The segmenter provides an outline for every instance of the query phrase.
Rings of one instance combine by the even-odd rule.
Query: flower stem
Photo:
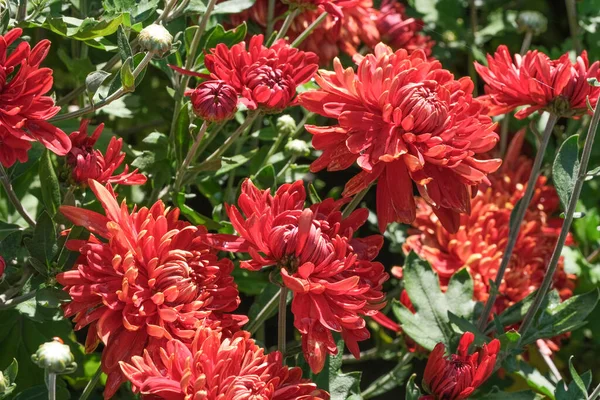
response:
[[[588,165],[591,155],[594,141],[600,119],[600,108],[597,104],[586,137],[576,181],[575,181],[565,214],[565,218],[556,244],[541,285],[532,304],[527,313],[519,329],[522,338],[524,337],[533,322],[533,320],[543,301],[552,283],[562,251],[565,242],[568,236],[571,225],[574,218],[575,209],[585,181]]]
[[[94,375],[90,381],[88,383],[79,399],[80,400],[86,400],[90,395],[97,384],[101,376],[102,372],[102,365],[100,364]]]
[[[252,334],[253,334],[261,327],[265,320],[269,318],[273,312],[277,309],[278,303],[278,299],[280,298],[281,288],[273,296],[265,305],[257,315],[255,319],[249,322],[245,329]]]
[[[286,327],[287,305],[287,298],[288,288],[282,285],[279,295],[278,325],[278,349],[284,358],[285,357],[286,349]]]
[[[36,225],[35,221],[25,209],[15,193],[11,183],[10,179],[5,170],[3,166],[0,163],[0,182],[4,188],[10,201],[13,205],[17,211],[30,226],[34,228]]]
[[[201,163],[199,167],[204,165],[209,162],[213,161],[222,155],[237,139],[237,138],[249,128],[254,120],[255,120],[260,113],[256,112],[255,113],[248,115],[242,125],[240,125],[236,131],[212,154],[202,163]]]
[[[274,18],[275,4],[275,0],[269,0],[268,4],[267,15],[266,37],[266,38],[270,38],[274,28]]]
[[[543,339],[539,339],[536,341],[536,345],[538,348],[538,350],[544,361],[547,365],[550,371],[556,380],[558,382],[563,380],[559,370],[554,362],[551,357],[552,351],[548,347]]]
[[[299,9],[294,9],[293,11],[288,14],[285,20],[274,41],[275,42],[280,39],[284,38],[288,30],[296,16],[299,14]]]
[[[469,0],[470,21],[471,29],[471,41],[470,45],[475,47],[475,42],[476,38],[478,21],[477,14],[477,10],[475,0]],[[468,50],[469,65],[468,63],[469,74],[474,85],[473,97],[477,96],[477,74],[474,65],[474,59],[473,52],[470,47]]]
[[[291,47],[296,47],[300,45],[312,32],[316,27],[317,27],[324,21],[328,14],[327,12],[324,12],[309,26],[292,42]]]
[[[279,179],[296,160],[298,156],[292,155],[288,161],[277,174],[276,176],[276,180]]]
[[[56,400],[56,375],[55,373],[47,372],[47,385],[49,396],[49,400]]]
[[[595,400],[599,395],[600,397],[600,383],[594,390],[590,396],[589,396],[588,400]]]
[[[372,184],[368,184],[370,185],[355,195],[350,203],[347,205],[342,214],[343,218],[347,218],[356,208],[360,203],[366,194],[369,190]]]
[[[24,302],[36,296],[36,290],[34,290],[30,292],[20,296],[4,301],[6,302],[0,303],[0,310],[8,309],[14,307],[19,304]]]
[[[525,34],[520,51],[520,55],[524,55],[529,49],[532,41],[533,33],[532,31],[528,30]]]
[[[571,37],[573,42],[573,46],[578,56],[581,53],[582,49],[581,43],[579,37],[579,24],[577,18],[577,12],[575,0],[566,0],[567,15]]]
[[[121,87],[110,96],[94,104],[69,113],[58,115],[49,120],[53,122],[75,118],[95,111],[107,105],[120,98],[128,92],[125,88]],[[134,70],[132,74],[135,80],[142,71],[149,63],[154,55],[154,52],[147,52],[142,60]]]
[[[28,0],[20,0],[19,3],[16,16],[17,22],[21,22],[25,20],[27,15],[27,10]]]
[[[196,56],[200,41],[208,23],[211,14],[216,4],[216,0],[209,0],[206,10],[199,22],[198,28],[195,33],[190,44],[190,50],[186,57],[186,61],[184,67],[186,70],[190,70],[194,67]],[[191,77],[187,75],[183,75],[180,82],[177,85],[175,96],[175,104],[173,116],[170,129],[170,136],[172,139],[177,125],[177,118],[179,114],[185,91],[189,83]]]
[[[189,166],[191,162],[195,157],[197,153],[198,148],[201,142],[208,127],[207,121],[204,121],[200,128],[200,129],[192,146],[189,150],[181,166],[178,170],[176,174],[176,181],[174,187],[175,193],[178,193],[181,187],[186,171]]]
[[[508,241],[494,282],[495,287],[491,291],[479,321],[479,329],[483,331],[486,326],[498,293],[498,288],[501,286],[506,269],[511,259],[512,254],[518,238],[522,223],[534,193],[536,184],[539,176],[542,163],[549,140],[552,135],[553,129],[558,119],[556,115],[551,113],[547,122],[545,130],[531,170],[525,193],[517,204],[516,209],[513,209],[514,219],[511,212],[511,222]]]

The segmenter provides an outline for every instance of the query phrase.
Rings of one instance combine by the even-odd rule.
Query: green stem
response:
[[[245,328],[249,333],[254,334],[258,329],[273,313],[277,309],[278,305],[278,299],[280,298],[281,288],[273,296],[265,305],[257,315],[255,319],[249,322]]]
[[[531,201],[539,175],[545,152],[554,127],[558,119],[557,116],[551,113],[547,122],[545,130],[531,170],[525,193],[517,205],[516,210],[513,210],[514,218],[511,212],[511,223],[508,241],[502,257],[501,264],[498,270],[494,284],[494,290],[491,291],[479,321],[479,329],[483,331],[486,327],[494,304],[497,296],[497,289],[501,286],[506,269],[511,259],[512,253],[516,244],[524,217]]]
[[[255,113],[248,115],[242,125],[240,125],[236,131],[212,154],[202,163],[198,166],[200,167],[218,158],[225,153],[228,148],[236,141],[239,136],[243,133],[251,126],[252,122],[256,119],[259,114],[260,113],[256,112]]]
[[[100,364],[94,375],[90,381],[88,383],[79,399],[80,400],[86,400],[90,395],[100,379],[102,372],[102,365]]]
[[[577,10],[575,0],[566,0],[567,17],[571,36],[573,42],[573,46],[578,56],[582,50],[582,46],[579,37],[579,25],[577,17]]]
[[[298,156],[292,155],[288,161],[277,174],[276,176],[276,180],[279,179],[296,160]]]
[[[27,15],[27,8],[28,0],[20,0],[19,3],[16,16],[17,22],[21,22],[25,20]]]
[[[287,306],[287,298],[288,288],[282,285],[279,296],[278,325],[278,349],[285,358],[286,348],[286,328]]]
[[[270,148],[267,154],[262,161],[258,169],[259,170],[266,164],[267,164],[269,159],[273,156],[281,144],[286,135],[285,135],[280,131],[276,139]]]
[[[56,374],[54,373],[47,372],[47,386],[49,394],[49,400],[56,400]]]
[[[275,4],[275,0],[269,0],[268,5],[267,16],[266,37],[267,39],[270,38],[274,28],[274,18]]]
[[[474,47],[477,31],[477,23],[478,25],[477,16],[477,10],[475,0],[469,0],[470,19],[471,31],[471,41],[470,45]],[[474,62],[473,53],[469,47],[468,52],[469,62],[468,66],[469,74],[474,85],[473,96],[477,96],[477,74],[474,66]]]
[[[317,27],[324,21],[328,14],[327,12],[324,12],[309,26],[292,42],[291,47],[297,47],[311,34],[313,30]]]
[[[200,128],[200,129],[192,146],[189,150],[181,166],[178,170],[176,174],[176,181],[174,187],[175,193],[178,193],[184,180],[185,174],[191,162],[195,157],[197,153],[198,148],[206,131],[208,127],[208,122],[204,121]]]
[[[599,384],[592,393],[589,397],[588,400],[595,400],[599,395],[600,397],[600,384]]]
[[[296,16],[299,14],[299,9],[296,8],[291,12],[288,14],[282,26],[274,40],[275,42],[280,39],[284,38],[288,30]]]
[[[12,186],[10,179],[3,166],[0,163],[0,182],[4,188],[10,201],[13,205],[17,211],[23,218],[31,227],[35,228],[36,224],[34,220],[26,210],[18,198]]]
[[[523,55],[528,51],[531,45],[533,35],[532,31],[528,30],[525,34],[520,51],[520,54]]]
[[[594,141],[600,119],[600,107],[597,105],[587,133],[577,176],[568,204],[565,214],[565,218],[545,275],[539,290],[519,329],[522,338],[524,337],[533,322],[533,320],[552,284],[559,260],[573,220],[575,211],[586,177],[588,164],[591,156]]]
[[[69,113],[58,115],[49,120],[53,122],[75,118],[95,111],[113,102],[129,92],[126,88],[121,87],[110,96],[94,104]],[[134,70],[132,74],[135,80],[142,71],[149,63],[154,55],[154,52],[147,52],[142,60]]]
[[[36,291],[34,290],[28,293],[5,301],[6,302],[0,303],[0,310],[3,310],[11,308],[30,299],[34,298],[36,295]]]
[[[350,203],[346,207],[343,212],[343,218],[347,218],[356,208],[360,203],[366,194],[369,190],[371,186],[371,183],[370,185],[355,195]]]

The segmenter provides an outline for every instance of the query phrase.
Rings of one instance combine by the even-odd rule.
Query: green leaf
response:
[[[315,204],[323,202],[322,201],[317,191],[312,182],[308,184],[309,193],[309,197],[311,201],[312,204]]]
[[[520,301],[510,306],[506,309],[499,315],[496,316],[495,319],[503,327],[512,325],[522,321],[532,304],[536,295],[537,291],[530,294],[526,297]],[[486,330],[486,333],[493,331],[494,324],[491,321]]]
[[[253,180],[257,186],[263,189],[270,188],[274,186],[276,181],[275,172],[273,165],[269,164],[264,166],[258,171]]]
[[[40,306],[48,308],[58,308],[64,302],[70,300],[70,296],[64,291],[57,288],[51,287],[44,288],[36,290],[36,295],[35,299]]]
[[[0,242],[6,238],[9,235],[13,233],[21,231],[23,229],[18,225],[14,224],[10,224],[6,222],[0,220]]]
[[[182,214],[188,218],[194,225],[201,225],[205,226],[208,230],[217,230],[221,228],[221,225],[217,222],[197,212],[190,207],[185,204],[185,193],[179,193],[174,198],[176,206],[180,209]]]
[[[43,212],[38,219],[33,235],[33,237],[25,242],[31,256],[39,261],[43,265],[46,267],[50,267],[51,262],[58,251],[55,224],[47,212]],[[47,273],[47,270],[38,272]]]
[[[179,111],[176,122],[175,130],[174,134],[175,146],[175,152],[178,164],[179,165],[182,163],[187,153],[190,139],[190,134],[189,130],[190,126],[190,121],[188,107],[189,103],[185,103]]]
[[[445,344],[447,348],[451,348],[451,342],[454,335],[450,323],[448,312],[450,311],[460,317],[471,319],[475,303],[472,299],[473,295],[473,283],[466,269],[462,269],[453,275],[449,283],[447,292],[443,293],[440,288],[438,277],[427,262],[418,258],[419,257],[413,251],[407,257],[403,271],[405,288],[416,310],[415,314],[395,299],[392,310],[400,322],[403,330],[415,341],[428,350],[432,350],[436,344],[441,342]]]
[[[563,143],[559,149],[553,164],[552,170],[553,172],[553,180],[558,194],[564,210],[566,210],[579,172],[578,143],[579,135],[573,135],[563,142]]]
[[[142,22],[155,14],[156,9],[159,4],[159,0],[103,0],[102,7],[104,9],[105,15],[112,16],[116,16],[125,13],[129,13],[131,17],[131,23],[134,24]]]
[[[587,385],[585,384],[573,365],[573,360],[574,356],[569,357],[569,370],[573,379],[573,381],[579,390],[586,400],[587,400],[588,396],[587,395]]]
[[[581,375],[579,385],[574,378],[565,390],[565,382],[561,380],[556,387],[555,396],[556,400],[580,400],[588,398],[587,394],[587,390],[589,389],[592,379],[592,375],[590,371],[588,371]],[[581,383],[584,390],[579,386]]]
[[[585,180],[587,181],[592,179],[598,176],[600,176],[600,166],[599,166],[587,172]]]
[[[128,58],[123,64],[120,71],[121,84],[125,92],[131,92],[135,90],[135,78],[133,74],[133,63],[132,58]]]
[[[417,384],[415,382],[417,375],[413,374],[407,383],[406,388],[406,395],[405,399],[408,400],[418,400],[421,396],[421,391]]]
[[[229,47],[233,46],[233,45],[242,41],[246,37],[247,29],[246,23],[244,23],[233,29],[225,31],[222,25],[217,25],[209,31],[206,35],[207,38],[202,47],[207,50],[214,48],[218,44],[222,43]]]
[[[448,310],[449,321],[461,330],[458,333],[472,332],[474,334],[475,338],[474,344],[478,346],[488,342],[487,336],[481,332],[475,324],[462,317],[457,316],[452,312]]]
[[[543,394],[553,400],[554,400],[554,394],[555,388],[554,384],[547,379],[540,371],[523,361],[518,360],[515,365],[510,365],[509,369],[517,375],[522,377],[526,382],[528,386],[538,392]]]
[[[534,400],[543,399],[543,396],[535,393],[533,391],[527,390],[515,392],[507,392],[501,391],[497,388],[495,388],[488,393],[475,397],[476,396],[471,397],[474,399],[489,400]]]
[[[128,59],[133,57],[133,53],[131,47],[129,43],[128,35],[126,34],[125,30],[121,24],[117,31],[117,43],[119,50],[119,54],[123,63]]]
[[[549,293],[546,298],[545,305],[535,318],[534,322],[530,330],[522,339],[522,345],[529,344],[540,338],[549,338],[554,337],[566,332],[572,331],[586,324],[586,318],[594,309],[598,303],[599,295],[598,288],[589,292],[569,298],[561,303],[558,294],[554,291]]]
[[[214,7],[212,14],[235,14],[248,9],[253,6],[256,0],[227,0],[219,3]]]
[[[360,396],[360,384],[361,372],[357,371],[346,373],[342,373],[339,369],[334,378],[329,382],[329,391],[331,400],[344,400],[348,399],[352,396]],[[343,350],[338,352],[342,354]]]
[[[17,375],[18,371],[18,364],[17,360],[13,358],[12,362],[11,363],[3,372],[4,377],[9,379],[10,383],[14,381]]]
[[[363,398],[366,400],[386,393],[403,384],[408,376],[412,369],[412,366],[407,358],[411,356],[406,356],[400,360],[397,365],[388,372],[375,380],[362,393]]]
[[[91,103],[95,94],[103,83],[107,78],[107,77],[111,75],[110,73],[102,70],[97,70],[99,71],[94,71],[87,75],[85,82],[88,98]]]
[[[45,150],[41,158],[39,166],[39,175],[43,202],[46,209],[51,216],[55,215],[61,203],[61,198],[60,185],[49,154],[49,150]]]
[[[239,154],[231,157],[222,157],[221,162],[221,166],[214,174],[215,177],[221,176],[245,164],[257,154],[258,149],[254,149],[250,151],[243,154]]]

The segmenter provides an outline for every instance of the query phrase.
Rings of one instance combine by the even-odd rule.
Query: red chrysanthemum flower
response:
[[[0,257],[0,282],[3,279],[4,273],[6,266],[5,260],[4,259],[1,255]]]
[[[426,56],[430,57],[432,52],[432,48],[435,44],[431,37],[421,34],[424,24],[422,20],[407,16],[405,6],[396,0],[384,0],[379,11],[375,16],[376,25],[382,41],[394,49],[405,49],[410,54],[417,50],[423,50]]]
[[[244,42],[239,43],[229,48],[224,44],[219,44],[205,56],[205,66],[209,71],[212,79],[222,80],[234,88],[240,94],[242,103],[252,110],[258,109],[267,113],[277,113],[294,104],[295,100],[297,87],[311,79],[318,67],[318,57],[313,53],[301,51],[292,47],[283,39],[279,40],[268,48],[263,45],[263,35],[257,35],[250,38],[248,45]]]
[[[67,156],[67,162],[72,170],[72,179],[79,184],[87,184],[89,179],[95,180],[102,184],[140,185],[146,183],[146,177],[137,170],[129,172],[129,166],[125,165],[123,173],[115,174],[115,172],[121,165],[125,158],[125,153],[121,151],[123,143],[122,138],[111,137],[105,156],[100,150],[94,150],[94,146],[103,131],[104,124],[100,124],[94,131],[92,136],[88,136],[88,130],[89,120],[81,120],[79,131],[74,132],[69,136],[73,145]]]
[[[145,350],[143,357],[137,356],[132,358],[131,363],[120,362],[123,372],[132,383],[135,391],[141,393],[143,399],[191,400],[195,399],[218,400],[264,399],[277,400],[326,400],[330,397],[325,391],[320,390],[310,380],[302,379],[302,371],[299,367],[290,368],[284,365],[282,356],[278,351],[265,355],[264,350],[255,344],[248,332],[242,331],[236,333],[230,338],[221,338],[221,334],[209,329],[199,329],[191,349],[177,340],[170,341],[163,347],[151,352]]]
[[[220,122],[228,120],[232,118],[237,110],[238,95],[236,89],[222,81],[210,80],[201,83],[194,89],[187,90],[185,94],[191,98],[192,107],[195,114],[199,117],[206,121],[213,122]]]
[[[475,63],[476,70],[486,83],[485,89],[486,95],[482,97],[490,106],[490,115],[500,115],[511,111],[520,106],[527,106],[514,115],[521,120],[534,112],[540,110],[549,111],[559,116],[566,117],[575,117],[588,112],[586,101],[588,97],[592,107],[596,105],[600,92],[600,88],[592,86],[586,81],[590,78],[600,78],[600,62],[595,62],[590,67],[587,55],[585,51],[578,57],[576,62],[572,63],[568,53],[563,55],[557,60],[552,60],[546,55],[536,50],[528,51],[525,55],[515,54],[513,63],[509,49],[504,45],[500,45],[493,57],[487,55],[488,67]]]
[[[459,400],[468,398],[474,391],[492,375],[495,365],[497,355],[500,349],[500,342],[496,338],[489,343],[483,345],[480,351],[469,353],[469,348],[474,340],[474,334],[466,331],[461,338],[457,353],[446,357],[444,344],[438,343],[430,355],[424,372],[423,387],[430,395],[422,396],[419,400]]]
[[[76,330],[89,325],[85,350],[92,351],[101,340],[105,346],[102,356],[102,369],[108,376],[105,392],[107,398],[113,395],[123,380],[118,361],[129,361],[132,356],[141,355],[143,349],[158,345],[165,340],[176,338],[191,343],[197,329],[203,325],[235,330],[246,321],[245,317],[222,313],[234,311],[240,302],[237,289],[231,274],[234,267],[230,260],[218,258],[213,250],[201,241],[206,230],[203,226],[196,227],[178,219],[179,209],[168,210],[160,200],[150,208],[143,208],[129,212],[124,201],[120,208],[113,193],[97,182],[90,179],[89,184],[104,208],[106,216],[81,208],[62,206],[60,211],[75,224],[86,227],[93,234],[88,241],[72,240],[67,242],[68,248],[81,254],[72,270],[59,274],[56,278],[73,299],[64,309],[66,317],[75,315]],[[106,240],[101,241],[94,234]]]
[[[347,182],[343,195],[347,197],[356,194],[377,180],[377,214],[381,232],[392,221],[411,223],[417,214],[413,193],[413,182],[448,230],[457,231],[460,213],[470,213],[471,188],[488,181],[485,175],[499,168],[501,160],[477,158],[481,154],[493,148],[499,138],[494,131],[495,125],[485,113],[482,104],[472,98],[473,82],[468,78],[455,79],[449,71],[443,69],[438,61],[428,61],[421,50],[409,55],[405,49],[394,52],[387,46],[379,44],[372,55],[354,57],[359,65],[356,73],[350,68],[344,70],[339,60],[334,60],[334,71],[320,71],[316,78],[321,90],[303,92],[299,97],[299,102],[310,111],[338,120],[338,125],[325,127],[305,126],[313,136],[313,147],[324,152],[310,167],[315,172],[325,168],[331,171],[347,169],[356,161],[363,171]]]
[[[440,222],[432,213],[431,207],[424,202],[419,202],[417,217],[404,246],[405,253],[413,250],[422,258],[428,261],[437,273],[444,289],[453,273],[466,267],[474,280],[474,298],[485,303],[491,290],[488,282],[495,279],[509,235],[509,225],[511,212],[525,191],[532,164],[531,159],[520,155],[525,130],[516,135],[505,158],[505,163],[501,170],[490,176],[492,187],[482,188],[471,201],[471,215],[462,215],[458,232],[451,234],[444,230]],[[493,311],[497,315],[511,305],[521,300],[534,291],[540,286],[562,225],[562,219],[551,216],[558,210],[559,200],[554,188],[548,184],[546,177],[542,176],[538,178],[532,201],[525,216],[511,260],[505,273]],[[561,257],[553,285],[564,299],[571,297],[574,286],[574,278],[565,273]]]
[[[329,14],[321,24],[314,29],[311,33],[299,46],[300,50],[309,51],[318,55],[320,65],[328,65],[341,51],[351,55],[356,54],[362,42],[371,47],[375,46],[379,41],[379,33],[372,17],[377,11],[373,8],[372,0],[345,1],[342,10],[343,16],[337,17]],[[267,27],[267,18],[268,0],[257,0],[254,6],[244,12],[231,16],[230,20],[231,26],[236,26],[246,21],[251,20],[263,28]],[[286,34],[290,41],[294,40],[301,34],[321,15],[322,11],[306,9],[294,19]],[[282,15],[287,11],[287,6],[281,2],[276,2],[275,15]],[[282,28],[283,21],[275,22],[275,30]]]
[[[368,209],[356,210],[346,219],[339,210],[344,201],[335,202],[331,199],[304,209],[306,195],[302,181],[282,185],[273,197],[268,190],[260,191],[247,179],[242,186],[242,192],[238,201],[241,212],[235,206],[225,206],[234,228],[241,236],[211,234],[211,245],[229,251],[248,252],[253,259],[240,262],[243,269],[258,270],[267,266],[275,266],[279,268],[284,285],[294,293],[292,308],[295,327],[301,332],[304,355],[313,371],[318,372],[322,370],[327,353],[336,354],[337,350],[331,331],[340,332],[347,346],[355,356],[360,356],[357,342],[370,338],[362,316],[374,314],[386,304],[381,285],[389,278],[380,263],[372,262],[382,245],[384,239],[378,235],[362,238],[352,238],[354,232],[367,221]]]
[[[310,10],[318,9],[322,12],[325,11],[332,15],[336,18],[340,19],[344,17],[344,8],[353,6],[361,0],[282,0],[282,3],[289,5],[291,9]]]
[[[0,35],[0,163],[6,167],[12,166],[17,160],[21,162],[27,161],[27,154],[33,141],[39,141],[50,150],[61,156],[67,154],[72,146],[67,135],[61,130],[46,121],[52,117],[60,111],[60,107],[54,106],[54,100],[49,96],[44,96],[52,87],[53,81],[51,68],[39,68],[48,53],[51,43],[47,40],[41,40],[32,50],[27,42],[21,42],[10,52],[8,48],[22,35],[22,29],[16,28],[7,32],[4,36]]]

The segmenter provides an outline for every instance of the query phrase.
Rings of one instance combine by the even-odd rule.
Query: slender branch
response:
[[[181,166],[176,174],[176,181],[174,187],[175,193],[178,193],[183,181],[186,171],[189,166],[191,162],[195,157],[197,153],[198,148],[206,131],[208,127],[207,121],[204,121],[200,128],[200,129],[192,146],[188,152]]]
[[[27,15],[27,10],[28,0],[20,0],[19,3],[16,16],[17,22],[21,22],[25,20]]]
[[[328,14],[327,12],[324,12],[309,26],[292,42],[291,47],[297,47],[311,34],[313,30],[317,27],[324,21]]]
[[[90,381],[88,383],[79,399],[80,400],[86,400],[90,395],[97,384],[101,376],[102,372],[102,365],[100,364],[94,375]]]
[[[273,33],[274,25],[275,0],[268,0],[267,18],[266,35],[266,39],[270,38],[271,34]]]
[[[561,231],[550,260],[544,278],[535,298],[522,323],[519,332],[523,338],[533,322],[534,317],[539,309],[552,283],[557,266],[574,217],[575,209],[585,181],[589,160],[591,156],[594,141],[600,119],[600,107],[597,105],[587,133],[577,176],[569,201]]]
[[[96,103],[72,112],[55,116],[49,121],[53,122],[75,118],[95,111],[107,105],[120,98],[131,90],[121,87],[110,96]],[[154,52],[147,52],[142,60],[134,70],[132,74],[133,74],[134,79],[138,77],[141,72],[148,64],[154,55]]]
[[[478,21],[477,14],[477,10],[475,0],[469,0],[470,21],[471,29],[471,46],[475,46],[475,42],[476,38]],[[474,65],[474,61],[473,52],[469,47],[468,51],[469,65],[468,63],[469,74],[474,84],[474,89],[473,96],[477,96],[477,74]]]
[[[258,329],[270,315],[277,309],[278,305],[278,300],[280,296],[281,290],[280,288],[273,296],[265,305],[257,315],[255,319],[249,322],[245,328],[249,333],[254,334]]]
[[[520,54],[523,55],[528,51],[531,45],[532,40],[533,36],[533,32],[529,29],[525,34],[520,51]]]
[[[579,25],[577,17],[577,10],[575,0],[565,0],[566,3],[567,15],[571,37],[573,42],[573,46],[575,50],[578,55],[582,52],[582,46],[579,37]]]
[[[343,212],[343,218],[347,218],[356,208],[360,203],[366,194],[369,190],[371,186],[371,183],[370,185],[355,195],[352,200],[346,207]]]
[[[276,180],[280,178],[287,170],[293,163],[295,163],[297,156],[293,155],[292,155],[289,159],[288,161],[277,174],[276,176]]]
[[[532,199],[546,149],[558,117],[551,113],[547,122],[545,130],[531,170],[525,193],[517,205],[516,210],[512,210],[515,214],[514,218],[511,218],[511,223],[508,241],[502,257],[501,264],[498,270],[494,284],[495,288],[491,291],[479,321],[479,326],[480,330],[484,331],[497,296],[497,289],[501,286],[506,269],[511,259],[512,253],[516,244],[524,217]]]
[[[288,30],[296,16],[299,14],[299,9],[296,8],[291,12],[288,14],[285,20],[274,41],[284,38]]]
[[[595,400],[599,395],[600,397],[600,383],[594,390],[590,396],[589,395],[588,400]]]
[[[287,299],[288,287],[282,286],[279,294],[278,327],[278,349],[285,358],[286,348],[286,328],[287,306]]]
[[[25,209],[15,193],[11,183],[10,179],[5,170],[3,166],[0,163],[0,182],[4,188],[7,195],[10,201],[13,205],[17,211],[23,218],[31,227],[35,227],[36,225],[35,221]]]
[[[199,22],[198,28],[195,33],[190,44],[189,52],[186,56],[186,61],[184,67],[187,70],[191,70],[194,66],[199,45],[213,10],[216,4],[216,0],[209,0],[206,10]],[[173,138],[177,123],[177,118],[179,114],[183,100],[183,96],[191,78],[189,75],[183,75],[180,82],[177,85],[175,96],[175,103],[173,116],[171,124],[169,137]]]
[[[35,290],[23,295],[4,301],[6,302],[0,303],[0,310],[3,310],[11,308],[30,299],[35,297],[36,295],[36,291]]]
[[[47,386],[49,394],[49,400],[56,400],[56,374],[54,373],[47,372]]]
[[[563,380],[561,374],[551,357],[552,351],[548,347],[543,339],[538,339],[536,342],[539,352],[542,357],[547,365],[550,371],[554,376],[557,382]]]

